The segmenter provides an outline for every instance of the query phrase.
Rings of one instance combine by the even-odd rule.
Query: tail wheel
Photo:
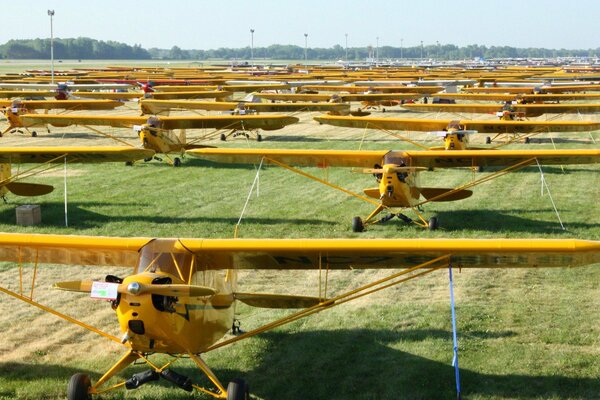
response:
[[[486,137],[485,143],[487,144],[491,144],[491,137],[487,136],[489,137]]]
[[[91,382],[89,376],[81,373],[77,373],[71,377],[68,385],[67,392],[67,396],[68,400],[91,400],[91,395],[90,397],[89,391],[91,387]]]
[[[175,167],[179,167],[181,164],[181,159],[177,157],[175,157],[173,161],[173,164]]]
[[[259,133],[257,136],[257,141],[260,142],[262,141],[262,137]]]
[[[226,136],[225,134],[221,134],[220,136],[220,140],[222,141],[226,141]]]
[[[364,231],[364,227],[362,219],[359,217],[354,217],[352,220],[352,231],[355,232],[362,232]]]
[[[241,379],[235,379],[229,383],[227,389],[227,400],[249,400],[250,398],[249,391],[249,387],[245,381]]]
[[[428,223],[428,229],[434,231],[432,230],[437,230],[439,227],[439,222],[437,217],[431,217]]]

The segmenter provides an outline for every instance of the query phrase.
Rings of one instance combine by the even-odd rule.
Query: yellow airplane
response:
[[[93,384],[88,374],[77,373],[72,376],[67,387],[67,399],[72,400],[88,400],[100,394],[124,388],[130,391],[161,378],[189,392],[197,391],[216,399],[246,400],[250,398],[248,386],[243,379],[234,379],[225,387],[203,359],[204,354],[316,313],[438,270],[453,268],[570,268],[600,263],[600,242],[570,239],[203,239],[183,238],[179,239],[73,236],[0,233],[0,260],[15,268],[13,279],[0,287],[0,291],[13,299],[29,304],[122,346],[125,354]],[[55,282],[53,288],[88,294],[91,298],[107,300],[106,306],[114,310],[121,336],[117,337],[70,315],[43,304],[34,296],[37,280],[26,281],[22,278],[31,270],[37,271],[44,263],[92,267],[109,266],[124,268],[119,276],[107,275],[104,279]],[[314,296],[299,296],[291,294],[248,293],[237,290],[237,271],[262,269],[323,271],[326,277],[330,270],[394,268],[386,277],[330,297],[319,273]],[[237,300],[254,307],[301,309],[243,334],[234,321]],[[177,362],[183,358],[190,358],[215,388],[209,388],[176,370]],[[147,367],[145,371],[122,377],[133,363]],[[167,362],[155,360],[156,353],[171,356]],[[237,331],[237,335],[223,340],[229,330]],[[10,306],[10,301],[5,300],[0,304]]]
[[[162,154],[181,153],[188,149],[205,146],[194,145],[186,142],[185,129],[224,129],[231,130],[231,135],[240,130],[244,132],[257,129],[268,130],[277,130],[299,121],[299,118],[280,115],[259,116],[255,115],[201,116],[155,117],[119,116],[100,115],[96,116],[88,115],[53,115],[27,114],[22,116],[25,126],[51,125],[61,127],[73,125],[82,125],[99,134],[105,134],[90,126],[106,126],[136,129],[142,145],[146,148]],[[181,162],[181,158],[175,157],[172,165],[179,166]],[[172,130],[181,129],[180,135],[176,135]],[[257,140],[262,141],[261,135],[257,134]],[[221,139],[225,139],[225,134],[221,134]]]
[[[9,125],[0,135],[0,137],[9,132],[15,131],[19,128],[23,128],[27,129],[22,120],[20,115],[33,113],[36,110],[44,110],[46,111],[56,109],[68,111],[87,110],[111,110],[123,105],[123,102],[112,100],[20,100],[16,99],[11,101],[0,101],[1,112],[5,115],[8,121]],[[38,132],[32,131],[31,136],[36,137]]]
[[[465,100],[488,101],[518,101],[524,104],[531,103],[537,103],[554,102],[578,100],[600,100],[600,93],[568,93],[546,94],[516,94],[494,93],[436,93],[434,97],[451,100]]]
[[[164,100],[144,99],[140,101],[140,106],[143,114],[151,114],[155,115],[176,110],[196,110],[219,111],[235,111],[238,115],[241,114],[254,112],[258,113],[265,112],[309,112],[313,111],[328,112],[335,114],[348,114],[350,111],[350,105],[346,103],[308,102],[283,103],[253,102],[246,101],[234,102],[213,102],[180,100]]]
[[[49,168],[51,164],[61,163],[86,163],[123,161],[128,162],[152,157],[154,152],[150,150],[125,147],[99,147],[0,147],[0,197],[6,200],[5,196],[9,192],[19,196],[36,196],[48,194],[54,189],[50,185],[21,182],[23,180]],[[11,173],[13,164],[37,164],[36,167],[21,170],[16,174]]]
[[[474,113],[486,113],[490,114],[494,113],[503,118],[507,111],[512,117],[516,116],[521,118],[526,117],[536,117],[548,113],[555,113],[559,114],[568,113],[596,113],[600,111],[600,103],[572,103],[550,104],[523,104],[507,102],[505,105],[497,104],[483,104],[471,103],[449,104],[403,104],[402,107],[411,111],[427,112]]]
[[[220,163],[275,164],[370,203],[376,206],[375,210],[364,219],[355,216],[352,221],[353,232],[362,232],[366,225],[386,222],[395,216],[407,223],[413,223],[431,230],[438,229],[438,217],[431,217],[428,222],[418,210],[422,205],[432,202],[460,200],[472,196],[470,188],[510,172],[522,169],[527,166],[539,164],[551,164],[558,165],[600,163],[600,150],[539,150],[535,151],[515,150],[499,150],[491,152],[487,150],[425,151],[373,151],[325,150],[239,149],[211,148],[213,149],[196,149],[186,152],[193,156]],[[375,175],[378,187],[364,189],[365,196],[357,194],[292,167],[296,166],[343,167],[365,168],[361,172]],[[484,167],[488,166],[503,167],[503,169],[455,188],[422,187],[419,182],[419,173],[437,168]],[[392,212],[393,208],[412,210],[418,219],[414,220],[399,212]],[[374,218],[384,210],[390,213],[378,220]]]
[[[318,123],[344,127],[367,129],[394,130],[419,131],[440,131],[448,129],[449,125],[459,125],[465,129],[476,131],[480,133],[496,133],[495,137],[485,139],[488,144],[500,136],[508,134],[513,136],[511,142],[522,138],[528,143],[530,137],[544,132],[575,132],[592,131],[600,129],[600,122],[586,121],[530,121],[508,120],[462,120],[428,119],[388,118],[341,116],[325,116],[313,117]]]

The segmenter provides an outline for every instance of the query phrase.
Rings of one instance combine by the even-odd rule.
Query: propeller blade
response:
[[[64,282],[54,283],[53,288],[61,290],[79,292],[91,292],[93,281],[66,281]]]
[[[143,284],[135,282],[127,284],[119,284],[117,292],[123,294],[141,295],[144,294],[152,294],[175,297],[197,297],[210,296],[216,294],[216,290],[209,287],[180,284],[158,284],[154,285]],[[53,288],[61,290],[79,292],[92,292],[93,281],[89,281],[69,281],[54,283]]]

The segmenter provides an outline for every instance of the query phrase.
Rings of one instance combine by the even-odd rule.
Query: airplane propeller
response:
[[[442,137],[444,137],[449,134],[475,134],[479,132],[476,130],[454,130],[452,131],[430,131],[427,133],[434,135]]]
[[[368,174],[378,174],[389,173],[408,172],[425,171],[429,169],[425,167],[413,167],[393,166],[389,166],[384,168],[372,168],[353,171]]]
[[[195,297],[210,296],[216,294],[216,290],[209,287],[192,285],[178,284],[157,284],[151,285],[134,282],[126,283],[122,283],[118,285],[117,292],[121,294],[127,294],[136,295],[149,294],[176,297]],[[53,288],[60,290],[91,293],[94,281],[88,280],[83,281],[69,281],[54,283]]]

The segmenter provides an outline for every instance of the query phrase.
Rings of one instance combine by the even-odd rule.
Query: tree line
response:
[[[338,44],[330,48],[305,48],[293,45],[273,45],[266,47],[221,48],[209,50],[183,49],[175,45],[170,49],[151,48],[147,50],[136,44],[132,46],[114,41],[99,41],[92,38],[54,39],[54,57],[58,59],[130,59],[135,60],[154,59],[177,60],[212,60],[216,59],[227,60],[250,60],[252,57],[257,60],[303,60],[305,57],[310,60],[337,60],[360,61],[369,58],[376,58],[380,60],[409,58],[414,59],[428,59],[449,60],[483,58],[539,58],[562,57],[596,57],[600,52],[600,48],[575,50],[567,49],[521,48],[506,46],[493,46],[471,45],[460,47],[452,44],[405,47],[383,46],[377,49],[371,46],[344,48]],[[29,40],[11,40],[0,46],[0,58],[9,59],[48,59],[50,54],[50,39],[33,39]]]

